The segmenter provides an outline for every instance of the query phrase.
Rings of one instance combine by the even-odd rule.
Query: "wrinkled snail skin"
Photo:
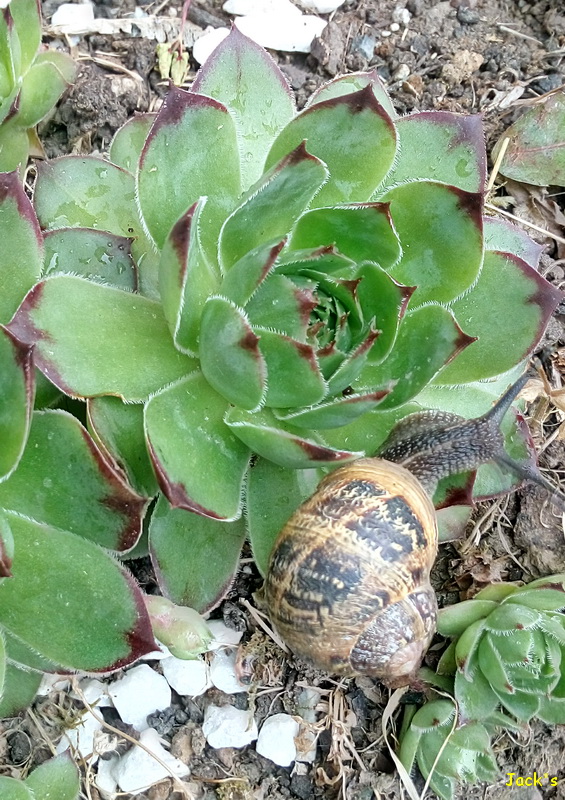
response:
[[[430,572],[437,554],[437,521],[431,498],[441,477],[474,469],[492,459],[547,487],[541,475],[512,461],[504,451],[500,422],[527,379],[524,374],[481,418],[470,420],[446,412],[426,411],[406,417],[393,429],[378,458],[362,458],[337,469],[323,479],[312,497],[300,506],[279,534],[272,552],[265,583],[265,596],[272,623],[292,651],[328,673],[345,676],[370,675],[394,687],[409,683],[418,668],[435,632],[437,601],[430,583]]]
[[[293,651],[330,673],[347,676],[366,674],[388,681],[411,674],[418,665],[433,636],[437,610],[436,598],[428,580],[437,552],[437,525],[432,502],[419,481],[402,466],[378,459],[366,458],[337,469],[322,481],[314,495],[298,509],[279,535],[272,554],[265,589],[266,599],[274,626]]]

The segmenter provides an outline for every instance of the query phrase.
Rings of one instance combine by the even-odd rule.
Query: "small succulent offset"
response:
[[[21,781],[11,777],[0,776],[0,795],[3,800],[49,800],[53,798],[60,800],[77,800],[80,788],[79,781],[79,774],[76,766],[68,754],[63,754],[45,762],[35,769],[31,773],[25,780]]]
[[[10,171],[26,165],[29,152],[39,156],[43,151],[34,127],[51,111],[62,94],[75,80],[77,68],[72,58],[65,53],[54,50],[41,51],[41,20],[39,0],[12,0],[3,4],[0,13],[0,171]]]
[[[264,572],[275,535],[328,469],[375,451],[398,419],[423,406],[478,417],[522,369],[561,297],[536,271],[540,248],[519,230],[483,216],[486,159],[480,119],[437,111],[398,118],[376,72],[340,77],[321,88],[298,115],[286,80],[266,52],[234,29],[202,68],[190,92],[173,87],[158,114],[137,116],[116,133],[109,159],[69,156],[39,166],[32,210],[14,175],[2,175],[0,198],[11,226],[14,248],[0,254],[0,271],[11,290],[0,299],[3,393],[0,397],[0,433],[7,445],[0,453],[0,506],[14,550],[13,576],[0,584],[0,624],[19,635],[32,609],[17,599],[34,571],[76,548],[66,563],[84,563],[77,544],[135,554],[145,516],[149,549],[162,592],[175,603],[206,611],[218,604],[232,583],[244,538],[248,535],[259,569]],[[139,611],[143,636],[122,614],[117,633],[128,642],[121,655],[100,657],[111,667],[148,651],[147,618]],[[506,491],[517,479],[492,465],[479,470],[474,495]],[[506,425],[508,453],[524,463],[529,457],[527,438],[514,419]],[[34,633],[32,647],[57,663],[84,669],[85,657],[72,664]],[[457,482],[439,487],[437,502],[447,504],[472,483],[462,475]],[[139,596],[121,574],[119,609],[139,607]],[[99,594],[100,615],[115,595],[109,583]],[[34,541],[52,549],[40,559]],[[82,596],[77,583],[70,607]]]
[[[416,762],[424,777],[430,776],[430,786],[442,798],[451,799],[457,781],[492,781],[498,772],[490,742],[492,734],[498,729],[514,730],[536,718],[551,724],[565,724],[565,616],[561,611],[565,606],[565,575],[556,575],[536,580],[525,586],[509,583],[492,584],[481,591],[472,599],[439,610],[438,631],[452,640],[439,662],[436,676],[424,667],[421,676],[451,692],[455,701],[441,698],[426,703],[409,719],[405,720],[401,741],[400,758],[409,770]]]

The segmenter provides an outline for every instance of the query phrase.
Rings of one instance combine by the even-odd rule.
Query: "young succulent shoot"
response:
[[[43,150],[35,129],[38,123],[49,114],[65,90],[75,81],[78,67],[70,56],[58,50],[41,50],[41,24],[40,5],[38,0],[11,0],[0,7],[0,171],[6,172],[26,166],[29,154],[42,155]]]

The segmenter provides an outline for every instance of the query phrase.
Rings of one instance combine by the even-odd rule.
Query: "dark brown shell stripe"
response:
[[[436,555],[437,538],[433,508],[429,499],[412,475],[400,467],[390,476],[390,464],[373,459],[364,459],[338,469],[324,479],[313,496],[300,508],[283,529],[273,551],[266,588],[273,624],[295,652],[327,665],[327,669],[334,672],[351,671],[350,654],[365,628],[375,626],[385,611],[428,580],[429,571]],[[413,623],[408,620],[416,610],[410,602],[403,615],[402,628]]]

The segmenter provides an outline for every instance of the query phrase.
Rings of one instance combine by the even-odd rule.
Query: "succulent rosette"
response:
[[[36,406],[58,403],[54,392],[87,401],[87,425],[101,454],[142,499],[158,498],[148,522],[149,548],[163,592],[175,602],[206,610],[218,603],[232,581],[244,537],[249,537],[259,569],[264,571],[275,534],[328,468],[376,451],[398,419],[419,408],[436,407],[470,416],[483,413],[522,368],[561,297],[536,271],[540,248],[519,230],[483,216],[486,159],[480,118],[433,111],[398,118],[376,72],[354,74],[327,83],[298,114],[286,80],[269,56],[235,29],[200,70],[191,91],[172,88],[157,115],[139,115],[117,132],[107,160],[93,156],[60,158],[39,167],[34,199],[42,239],[33,280],[20,279],[15,313],[4,329],[10,351],[30,353],[39,372]],[[19,447],[26,439],[24,413],[4,474],[14,473],[0,487],[0,506],[22,513],[15,491]],[[485,494],[505,490],[517,480],[494,466],[480,469],[475,492]],[[517,459],[529,458],[525,437],[510,417],[506,426],[509,452]],[[22,367],[15,354],[9,364],[23,387]],[[445,500],[451,489],[443,487],[438,501]]]
[[[409,772],[416,765],[433,790],[442,800],[451,800],[459,783],[496,780],[499,771],[490,741],[497,730],[518,730],[536,717],[550,724],[563,724],[565,720],[565,680],[563,674],[565,659],[565,616],[560,610],[565,607],[565,575],[555,575],[536,580],[525,586],[503,582],[491,585],[482,590],[472,599],[441,609],[438,618],[438,632],[452,640],[439,661],[436,674],[426,667],[421,670],[421,679],[453,696],[438,699],[433,696],[418,709],[410,706],[404,717],[400,740],[399,758]]]
[[[38,0],[11,0],[10,4],[4,3],[0,9],[0,171],[10,171],[26,165],[29,152],[39,156],[43,151],[34,127],[51,111],[62,94],[75,80],[77,67],[72,58],[66,53],[56,50],[40,50],[41,40],[41,24],[40,5]]]

